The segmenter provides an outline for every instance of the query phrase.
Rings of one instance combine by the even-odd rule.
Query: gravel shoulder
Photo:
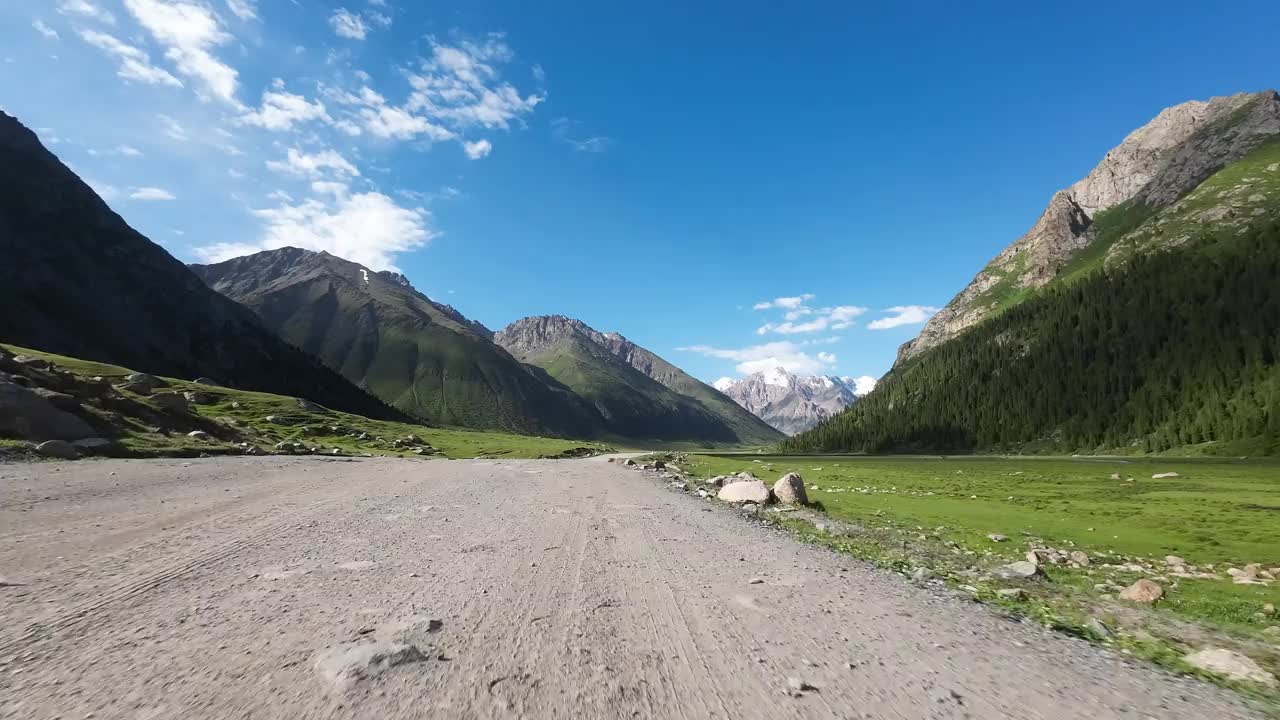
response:
[[[1233,695],[1195,680],[1176,677],[1074,639],[997,617],[983,607],[902,582],[900,578],[741,520],[730,510],[690,500],[601,459],[561,461],[438,461],[271,458],[0,464],[0,718],[356,717],[1005,718],[1254,718]]]

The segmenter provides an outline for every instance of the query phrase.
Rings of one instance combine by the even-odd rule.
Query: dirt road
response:
[[[1235,718],[1252,716],[1225,691],[1159,672],[1065,637],[1001,619],[979,606],[909,585],[899,578],[784,537],[599,460],[482,462],[241,458],[182,461],[109,461],[0,467],[0,717],[7,718],[725,718]],[[789,694],[789,678],[807,689]]]

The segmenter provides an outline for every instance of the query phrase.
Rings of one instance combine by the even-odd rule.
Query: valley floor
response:
[[[735,510],[679,495],[647,477],[601,461],[443,461],[272,457],[97,461],[0,465],[0,598],[0,718],[353,717],[1020,718],[1251,718],[1235,695],[1193,679],[1178,677],[1033,624],[1011,622],[945,591],[906,584],[897,576],[743,520]]]

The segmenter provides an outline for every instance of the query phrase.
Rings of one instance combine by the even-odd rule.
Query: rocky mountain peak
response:
[[[780,367],[773,367],[752,374],[742,379],[722,378],[714,383],[714,387],[757,416],[784,433],[795,434],[808,429],[852,404],[865,392],[859,392],[857,379],[832,376],[798,376]]]
[[[1225,166],[1240,159],[1263,143],[1280,136],[1280,96],[1273,90],[1186,102],[1161,111],[1154,119],[1129,134],[1119,145],[1107,152],[1097,166],[1085,177],[1053,195],[1048,206],[1028,232],[1003,250],[954,298],[928,322],[917,337],[900,348],[896,365],[951,339],[1008,302],[1021,290],[1039,288],[1054,280],[1072,258],[1095,240],[1094,223],[1101,213],[1124,205],[1159,209],[1173,203]]]
[[[521,318],[494,334],[494,341],[517,356],[539,352],[555,345],[575,338],[579,338],[598,345],[607,346],[610,342],[609,338],[579,320],[560,315],[547,315]],[[620,338],[616,333],[610,333]]]

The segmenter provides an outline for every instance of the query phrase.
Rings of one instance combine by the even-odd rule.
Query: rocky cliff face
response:
[[[1240,94],[1184,103],[1164,110],[1149,123],[1131,133],[1084,178],[1053,196],[1047,208],[1030,230],[999,254],[954,298],[926,324],[918,337],[900,347],[897,365],[949,339],[1020,298],[1018,293],[1043,286],[1056,278],[1067,263],[1097,238],[1092,229],[1100,213],[1125,205],[1155,209],[1169,206],[1222,168],[1238,160],[1262,144],[1280,135],[1280,96],[1271,90],[1260,93]]]
[[[870,391],[865,388],[860,394],[856,379],[831,376],[796,376],[780,368],[755,373],[742,379],[723,378],[715,383],[715,387],[750,412],[785,434],[794,435],[809,429],[854,403],[860,395]]]

